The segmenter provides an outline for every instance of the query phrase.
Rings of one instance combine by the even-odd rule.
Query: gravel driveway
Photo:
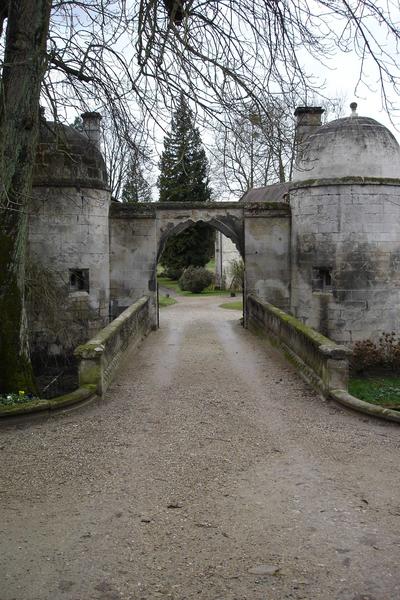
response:
[[[400,495],[399,426],[352,413],[316,396],[268,344],[241,328],[237,312],[218,308],[223,299],[211,298],[178,298],[178,303],[161,311],[161,328],[127,356],[126,362],[103,402],[45,420],[17,425],[2,425],[0,432],[0,506],[0,600],[285,600],[398,600],[400,596]]]

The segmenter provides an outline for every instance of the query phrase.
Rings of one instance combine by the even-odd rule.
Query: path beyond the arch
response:
[[[3,426],[0,432],[0,536],[0,600],[329,600],[394,600],[400,597],[400,471],[398,426],[349,412],[321,399],[306,386],[274,350],[240,326],[237,312],[218,308],[221,298],[179,298],[179,303],[161,311],[161,327],[133,351],[103,403],[37,423]]]

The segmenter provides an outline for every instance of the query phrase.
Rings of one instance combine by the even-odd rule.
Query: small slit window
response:
[[[332,269],[327,267],[314,267],[313,272],[312,287],[314,292],[332,292]]]
[[[70,291],[84,291],[89,292],[89,269],[69,269],[69,285]]]

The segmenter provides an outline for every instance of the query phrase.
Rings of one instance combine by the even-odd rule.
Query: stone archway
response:
[[[236,203],[225,203],[185,204],[185,206],[177,206],[177,203],[165,203],[159,204],[156,212],[157,228],[157,238],[159,246],[159,257],[164,247],[167,239],[172,235],[176,235],[198,222],[206,223],[214,227],[232,240],[242,255],[244,254],[244,214],[243,205]]]
[[[159,234],[158,243],[157,262],[161,256],[167,240],[172,236],[178,235],[184,231],[197,223],[206,223],[232,240],[242,257],[244,258],[243,220],[236,217],[215,217],[205,221],[202,219],[195,219],[191,218],[176,224],[169,222],[167,226],[160,230]]]
[[[243,207],[236,203],[194,204],[185,207],[177,206],[177,203],[171,204],[162,203],[157,206],[156,217],[157,255],[153,266],[151,287],[156,291],[156,279],[157,265],[168,239],[181,233],[197,223],[206,223],[232,240],[235,245],[244,259],[244,226]]]
[[[286,202],[265,202],[249,203],[239,202],[217,203],[173,203],[127,204],[113,203],[110,210],[110,279],[111,315],[115,316],[137,299],[145,295],[150,295],[156,325],[156,265],[168,238],[183,231],[197,222],[208,223],[233,241],[246,263],[246,289],[281,308],[288,309],[290,288],[290,208]]]

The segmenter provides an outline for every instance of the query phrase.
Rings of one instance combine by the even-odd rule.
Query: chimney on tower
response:
[[[294,114],[297,118],[295,138],[296,140],[296,146],[298,146],[304,142],[306,138],[315,132],[318,127],[322,124],[321,120],[322,114],[326,111],[321,107],[297,107]]]
[[[86,112],[81,115],[83,123],[83,131],[91,142],[100,150],[100,122],[102,117],[99,113],[95,112]]]

